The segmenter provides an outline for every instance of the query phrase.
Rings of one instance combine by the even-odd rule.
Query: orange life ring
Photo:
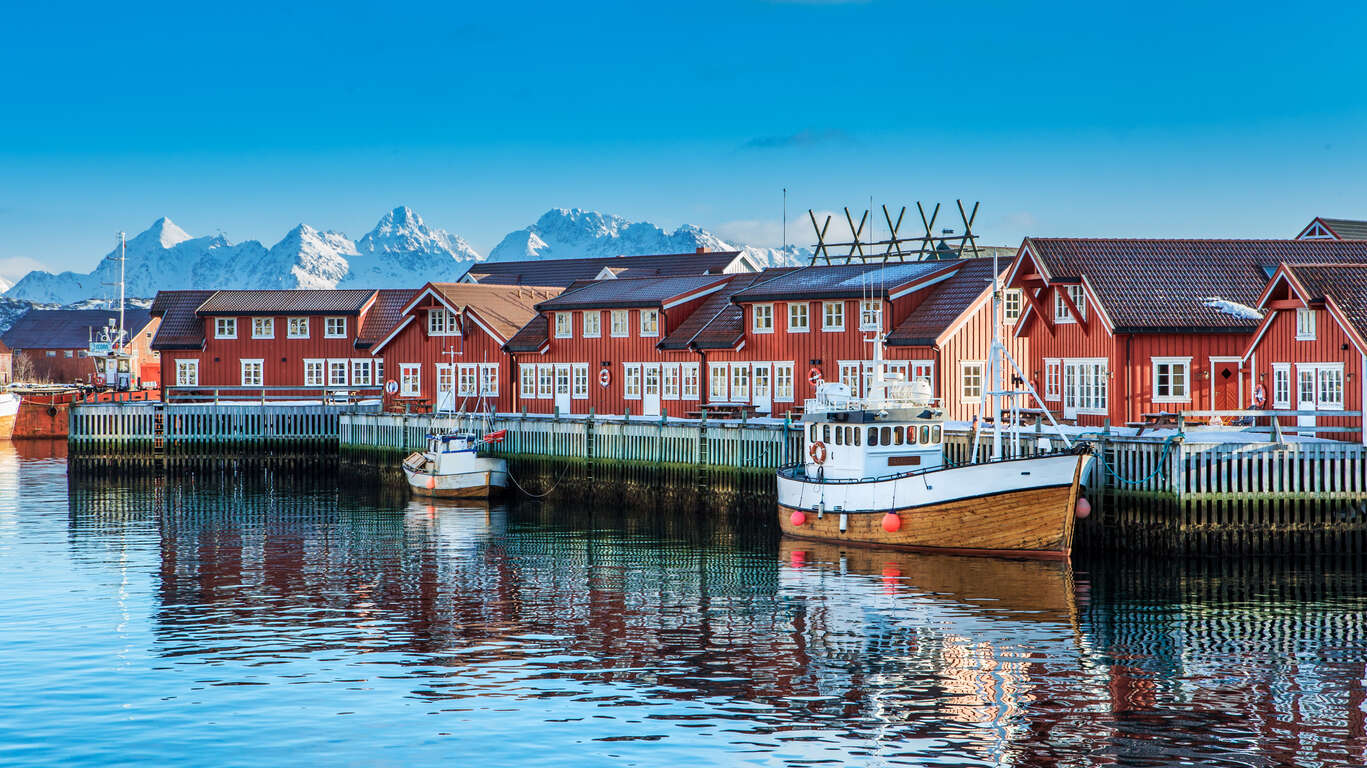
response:
[[[602,387],[608,387],[611,382],[611,369],[605,367],[600,370],[599,378],[599,382]]]
[[[821,440],[813,443],[809,449],[809,454],[815,464],[822,465],[826,461],[827,455],[827,450],[825,444]]]
[[[809,370],[809,374],[808,378],[809,382],[812,386],[817,386],[823,379],[820,369],[813,365]]]
[[[1263,409],[1266,403],[1266,394],[1264,385],[1260,384],[1256,386],[1253,397],[1252,403],[1255,409]]]

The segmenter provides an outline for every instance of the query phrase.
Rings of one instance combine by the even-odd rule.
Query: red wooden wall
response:
[[[461,336],[433,336],[428,334],[427,310],[440,304],[429,294],[411,310],[412,321],[377,353],[377,359],[383,359],[384,380],[399,383],[401,379],[401,364],[420,364],[420,394],[414,398],[385,391],[383,398],[385,410],[431,411],[436,404],[437,364],[498,364],[498,393],[497,397],[455,395],[454,407],[468,411],[491,408],[497,411],[513,410],[515,379],[511,376],[512,364],[510,357],[502,351],[503,340],[493,336],[467,313],[460,314]]]
[[[1326,308],[1315,309],[1316,321],[1316,338],[1312,340],[1296,340],[1296,312],[1292,310],[1271,310],[1262,335],[1248,350],[1247,364],[1253,386],[1261,385],[1265,388],[1267,409],[1274,408],[1274,387],[1273,364],[1290,363],[1290,409],[1297,408],[1297,364],[1328,363],[1342,363],[1344,372],[1344,411],[1361,411],[1364,403],[1364,359],[1350,337]],[[1358,439],[1361,419],[1344,417],[1317,417],[1316,426],[1346,426],[1345,433],[1322,433],[1317,436],[1343,440]],[[1295,419],[1282,419],[1283,427],[1295,423]]]

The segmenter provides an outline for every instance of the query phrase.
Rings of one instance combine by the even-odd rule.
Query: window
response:
[[[436,410],[449,411],[455,409],[451,397],[455,390],[455,367],[451,364],[439,364],[434,364],[436,400]]]
[[[69,358],[74,358],[74,350],[67,349],[69,350],[64,350],[64,357]]]
[[[585,363],[577,363],[572,365],[572,375],[573,379],[572,398],[581,400],[589,398],[589,380],[588,365]],[[598,315],[595,311],[594,315]]]
[[[1013,323],[1017,321],[1022,313],[1023,305],[1023,295],[1020,289],[1008,289],[1003,292],[1002,298],[1003,312],[1003,319],[1005,323]]]
[[[457,391],[457,395],[461,397],[472,397],[478,395],[477,366],[473,364],[462,364],[457,367],[458,376]]]
[[[882,300],[861,300],[860,305],[860,330],[867,331],[877,331],[882,329]]]
[[[555,338],[572,338],[572,327],[573,313],[569,312],[555,312]]]
[[[1050,400],[1059,400],[1061,396],[1060,388],[1061,380],[1061,360],[1045,360],[1045,367],[1044,398]]]
[[[695,363],[686,363],[681,365],[681,391],[682,399],[689,400],[695,400],[699,399],[699,364]]]
[[[710,363],[709,368],[709,401],[722,402],[727,401],[728,389],[728,366],[724,363]]]
[[[459,328],[456,314],[443,307],[437,307],[428,310],[427,314],[428,336],[448,336],[459,335]],[[330,321],[339,318],[329,318]]]
[[[536,397],[536,365],[524,364],[519,367],[520,393],[521,398],[526,399],[532,399]]]
[[[794,363],[775,363],[774,370],[774,400],[792,402],[794,398]]]
[[[1191,402],[1190,387],[1190,358],[1152,358],[1153,368],[1153,402],[1158,403]]]
[[[309,337],[309,318],[305,317],[292,317],[287,319],[287,337],[291,339],[305,339]]]
[[[176,376],[175,380],[176,386],[198,386],[198,373],[199,361],[196,359],[177,359],[175,367]]]
[[[384,382],[384,364],[383,359],[377,359],[374,361],[375,367],[375,381],[377,384]]]
[[[641,395],[641,368],[640,364],[624,364],[624,399],[640,399]]]
[[[731,369],[731,391],[730,396],[733,401],[740,402],[749,401],[750,368],[748,364],[740,363],[733,363]]]
[[[597,338],[601,336],[601,311],[584,311],[582,318],[582,333],[585,338]]]
[[[1290,396],[1290,364],[1283,363],[1272,365],[1273,382],[1272,389],[1272,408],[1288,409],[1291,407]]]
[[[304,386],[325,386],[325,363],[323,360],[307,359],[304,362]]]
[[[499,393],[499,369],[498,364],[494,364],[486,363],[479,366],[480,377],[479,392],[480,396],[497,396]]]
[[[1296,309],[1296,340],[1315,340],[1316,336],[1316,317],[1314,309],[1302,308]]]
[[[274,338],[272,317],[254,317],[252,323],[252,339],[270,339]]]
[[[754,364],[752,375],[752,388],[754,400],[761,403],[772,400],[772,369],[768,363]]]
[[[325,338],[345,338],[347,335],[347,319],[344,317],[325,317]]]
[[[774,320],[773,316],[774,304],[754,304],[752,311],[752,330],[756,333],[772,333],[774,329]]]
[[[823,302],[823,331],[844,331],[844,303],[839,301]]]
[[[348,383],[348,369],[349,365],[347,360],[328,360],[328,386],[346,386]]]
[[[237,325],[236,318],[230,317],[220,317],[215,319],[215,337],[221,339],[235,339]]]
[[[910,381],[914,381],[918,379],[923,379],[929,384],[933,385],[934,379],[934,360],[919,360],[917,361],[911,361],[910,370]]]
[[[800,303],[788,303],[788,332],[793,333],[805,333],[809,331],[809,304],[805,302]]]
[[[1297,372],[1299,393],[1298,409],[1312,410],[1342,410],[1344,406],[1344,369],[1341,363],[1319,364],[1297,365]]]
[[[400,364],[400,395],[406,397],[415,397],[419,396],[421,389],[420,364]]]
[[[1065,413],[1070,411],[1095,415],[1106,415],[1108,406],[1108,375],[1106,360],[1063,360],[1063,396]]]
[[[644,337],[651,337],[658,336],[658,310],[640,310],[640,335]]]
[[[83,350],[78,350],[78,357],[85,358],[89,356],[89,350]]]
[[[628,336],[628,310],[611,310],[611,336],[616,337],[624,337]]]
[[[354,386],[372,386],[372,381],[371,377],[372,369],[370,359],[353,359],[351,362],[351,381]]]
[[[252,360],[244,359],[240,361],[241,369],[241,386],[263,386],[264,377],[263,374],[263,360],[259,359]]]
[[[548,364],[537,364],[538,379],[537,398],[553,398],[553,366]]]
[[[960,365],[960,379],[961,401],[966,404],[978,404],[982,402],[983,388],[984,364],[979,361],[963,361]]]
[[[1083,285],[1065,285],[1055,287],[1055,323],[1071,323],[1076,322],[1072,317],[1063,298],[1065,293],[1078,309],[1082,320],[1086,319],[1086,306]]]
[[[680,397],[680,368],[679,364],[667,364],[662,365],[662,398],[668,400],[678,400]]]
[[[56,357],[57,353],[56,350],[47,350],[45,354],[48,357]]]

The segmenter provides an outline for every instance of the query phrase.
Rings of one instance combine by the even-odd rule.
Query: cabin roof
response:
[[[33,309],[19,318],[0,338],[10,349],[79,349],[88,347],[91,338],[112,320],[117,323],[119,316],[118,309],[57,309],[47,310]],[[151,321],[151,312],[145,308],[127,307],[125,311],[124,325],[130,339]]]
[[[774,279],[764,281],[736,294],[733,299],[737,302],[762,302],[780,300],[859,298],[887,298],[889,293],[899,287],[958,265],[961,260],[932,260],[912,262],[872,262],[826,266],[811,266],[795,269]]]
[[[720,290],[710,295],[671,333],[661,341],[658,348],[668,350],[686,350],[691,346],[700,349],[730,349],[735,347],[744,336],[744,314],[741,306],[732,302],[735,294],[752,286],[794,271],[796,267],[769,268],[761,272],[739,274],[734,277]]]
[[[1279,263],[1367,262],[1367,241],[1296,240],[1031,238],[1026,238],[1022,246],[1037,258],[1048,282],[1075,283],[1085,280],[1114,324],[1113,332],[1253,332],[1260,320],[1222,310],[1209,304],[1213,298],[1253,306]]]
[[[661,254],[563,259],[548,259],[472,264],[461,281],[483,284],[554,286],[566,287],[578,280],[595,280],[604,268],[609,268],[620,277],[635,277],[722,274],[740,258],[741,251],[710,251],[701,253]]]
[[[1348,323],[1360,338],[1367,339],[1367,263],[1344,263],[1340,264],[1312,264],[1286,265],[1286,269],[1308,294],[1305,298],[1310,301],[1331,301],[1340,311]]]
[[[672,299],[678,298],[719,285],[731,279],[731,275],[713,274],[664,277],[628,278],[594,281],[565,292],[536,306],[538,311],[650,307],[659,308]]]
[[[891,346],[934,346],[938,337],[954,324],[988,288],[992,277],[993,258],[974,258],[961,260],[961,266],[953,275],[928,287],[927,293],[902,322],[888,334],[887,343]],[[999,262],[999,266],[1005,267],[1008,262]]]
[[[513,335],[505,345],[505,349],[510,352],[539,352],[546,344],[549,337],[548,318],[543,314],[537,314]]]
[[[382,340],[402,317],[402,310],[418,292],[412,289],[383,289],[376,292],[376,300],[367,312],[357,333],[356,347],[366,348]]]
[[[318,314],[359,314],[377,291],[366,289],[348,290],[227,290],[215,291],[198,309],[199,315],[295,315]]]
[[[499,337],[501,342],[509,339],[536,314],[535,304],[559,295],[563,289],[553,286],[487,285],[460,283],[433,283],[429,286],[440,294],[449,305],[461,312],[473,310]]]
[[[152,315],[161,317],[162,321],[150,346],[155,350],[200,349],[204,341],[204,319],[196,312],[200,305],[216,292],[210,290],[172,290],[158,292],[150,311]]]

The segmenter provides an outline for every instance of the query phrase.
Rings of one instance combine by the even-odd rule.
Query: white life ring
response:
[[[821,466],[826,461],[827,455],[827,450],[825,445],[822,441],[817,441],[812,444],[809,450],[809,453],[814,463]]]
[[[393,395],[397,393],[399,389],[399,385],[396,380],[390,379],[385,384],[385,390],[388,394]]]
[[[812,386],[816,386],[823,381],[823,376],[819,368],[812,366],[809,370],[809,374],[808,378],[809,382]]]
[[[1252,403],[1255,409],[1263,409],[1266,404],[1266,392],[1264,387],[1261,383],[1255,387]]]
[[[611,382],[611,370],[608,368],[601,368],[599,376],[599,382],[602,387],[608,387]]]

